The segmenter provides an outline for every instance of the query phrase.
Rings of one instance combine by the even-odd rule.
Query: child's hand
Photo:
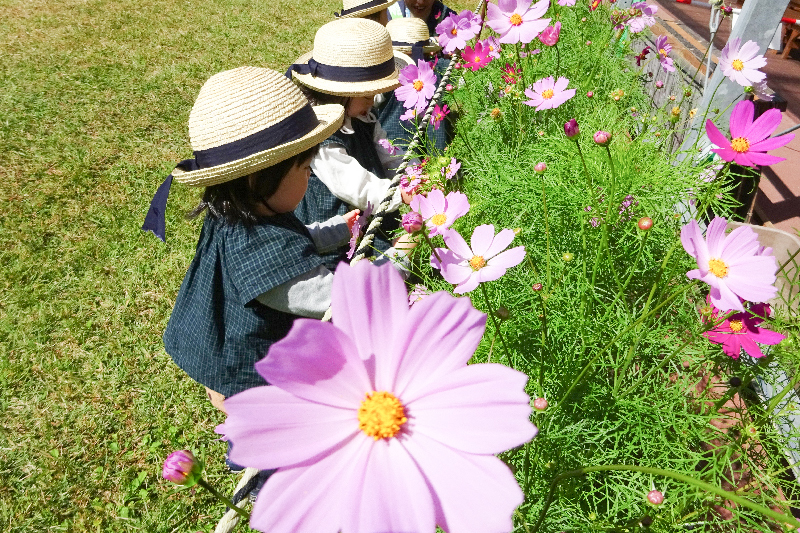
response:
[[[410,251],[417,246],[417,242],[412,234],[406,233],[394,241],[393,246],[398,250]]]
[[[414,194],[410,194],[405,192],[401,190],[401,198],[404,204],[409,206],[411,201],[414,196]]]
[[[347,225],[349,230],[352,231],[355,222],[357,218],[360,213],[360,209],[355,209],[343,215],[342,215]]]

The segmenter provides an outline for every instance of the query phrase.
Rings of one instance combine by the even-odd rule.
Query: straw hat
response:
[[[373,13],[386,9],[398,0],[343,0],[343,7],[342,11],[338,13],[333,13],[339,18],[353,18],[364,17]]]
[[[336,19],[324,25],[316,32],[313,51],[302,55],[291,68],[293,77],[300,83],[310,88],[323,93],[346,97],[371,96],[397,88],[400,84],[398,78],[400,70],[414,61],[402,52],[393,50],[389,32],[379,23],[364,18]]]
[[[394,49],[407,54],[412,54],[412,46],[418,43],[422,43],[422,50],[425,54],[438,52],[442,48],[438,43],[437,39],[429,36],[429,31],[426,23],[421,19],[409,17],[396,18],[389,21],[386,28],[390,35],[392,40]]]
[[[267,68],[240,67],[213,75],[202,87],[189,116],[189,135],[199,170],[187,171],[175,167],[172,174],[177,181],[193,186],[208,186],[226,182],[273,165],[309,149],[324,140],[342,125],[344,108],[337,104],[311,107],[297,86],[281,74]]]

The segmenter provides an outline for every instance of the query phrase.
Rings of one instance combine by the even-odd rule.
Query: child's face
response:
[[[368,97],[354,97],[350,99],[347,108],[347,116],[351,118],[361,116],[366,116],[372,107],[374,102],[374,97],[370,96]]]
[[[306,192],[311,171],[311,158],[306,160],[299,162],[292,166],[281,182],[277,190],[267,201],[268,207],[277,213],[286,213],[294,210],[299,204]]]
[[[431,12],[434,0],[407,0],[405,3],[407,7],[415,18],[427,19]]]

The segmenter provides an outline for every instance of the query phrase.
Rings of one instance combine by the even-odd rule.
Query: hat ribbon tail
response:
[[[167,201],[173,179],[172,173],[162,183],[158,188],[151,202],[143,224],[141,228],[144,231],[150,231],[163,242],[165,242],[165,213]],[[181,161],[176,167],[186,171],[192,171],[200,169],[195,160],[195,159]]]

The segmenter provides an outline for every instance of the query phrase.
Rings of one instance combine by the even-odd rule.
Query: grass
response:
[[[161,462],[173,449],[190,448],[206,456],[208,478],[229,491],[235,480],[223,471],[224,443],[217,442],[212,429],[223,419],[207,402],[202,388],[184,375],[165,354],[161,340],[179,285],[194,251],[200,224],[181,217],[198,199],[198,191],[178,186],[171,192],[166,246],[139,230],[151,196],[173,165],[191,154],[187,130],[188,114],[201,85],[215,72],[243,65],[266,66],[280,70],[312,47],[313,34],[342,5],[333,0],[253,2],[238,0],[121,0],[3,0],[0,15],[0,217],[0,521],[1,531],[211,531],[224,509],[201,490],[190,497],[160,479]]]

